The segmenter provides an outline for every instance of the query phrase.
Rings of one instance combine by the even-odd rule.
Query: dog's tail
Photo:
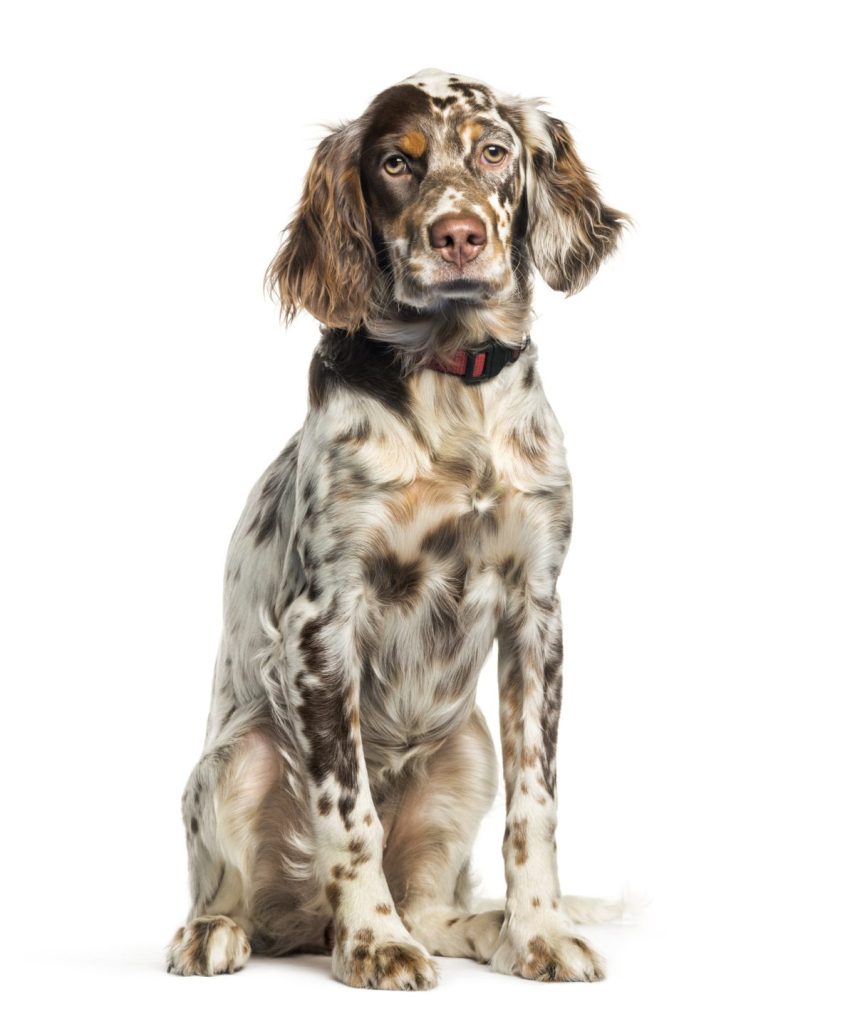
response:
[[[632,918],[638,914],[646,903],[644,899],[625,891],[618,900],[608,900],[599,898],[569,895],[560,897],[560,908],[571,921],[578,924],[596,924]],[[504,901],[492,899],[473,900],[473,911],[504,910]]]

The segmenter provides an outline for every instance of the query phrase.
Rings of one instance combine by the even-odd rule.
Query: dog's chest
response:
[[[569,518],[569,489],[545,472],[539,483],[516,471],[517,456],[509,450],[506,435],[491,436],[471,430],[449,436],[429,470],[401,489],[389,506],[382,550],[366,560],[365,575],[376,626],[368,647],[361,697],[361,717],[367,760],[377,766],[394,769],[417,754],[429,752],[467,718],[473,708],[478,674],[491,648],[499,621],[515,590],[529,586],[547,564],[551,567],[563,560],[562,514]]]

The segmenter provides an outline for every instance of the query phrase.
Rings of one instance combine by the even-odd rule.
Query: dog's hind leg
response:
[[[255,727],[203,756],[188,780],[183,799],[183,812],[187,834],[192,905],[187,923],[177,931],[167,950],[167,970],[181,975],[205,975],[232,973],[244,966],[250,954],[252,933],[255,927],[253,902],[257,879],[256,861],[262,841],[257,824],[272,792],[283,789],[284,764],[268,731]]]
[[[468,913],[471,896],[470,853],[481,819],[493,802],[497,788],[497,760],[490,734],[481,711],[477,707],[465,725],[451,736],[416,769],[412,780],[379,811],[388,825],[383,865],[393,897],[408,929],[433,955],[466,957],[487,962],[497,945],[504,915],[501,910],[478,913]]]

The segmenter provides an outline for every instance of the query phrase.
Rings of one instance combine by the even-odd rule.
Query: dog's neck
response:
[[[413,367],[426,364],[435,358],[449,357],[457,351],[478,348],[492,339],[510,347],[521,346],[530,330],[533,314],[529,296],[515,296],[495,303],[476,304],[460,300],[451,300],[429,311],[403,306],[384,311],[383,315],[366,319],[365,332],[369,337],[386,343],[397,351],[401,360]]]

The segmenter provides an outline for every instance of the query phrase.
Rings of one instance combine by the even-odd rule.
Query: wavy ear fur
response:
[[[588,171],[577,155],[573,141],[565,124],[538,108],[541,99],[519,101],[516,107],[526,152],[526,199],[528,211],[527,240],[532,260],[549,287],[570,295],[586,285],[603,261],[613,250],[623,227],[631,222],[629,216],[604,204]]]
[[[333,130],[319,143],[306,175],[302,197],[279,250],[267,270],[266,280],[271,290],[278,293],[287,323],[291,322],[299,309],[305,309],[325,325],[354,332],[366,317],[377,273],[369,218],[360,183],[359,163],[361,131],[356,122],[349,122]]]

